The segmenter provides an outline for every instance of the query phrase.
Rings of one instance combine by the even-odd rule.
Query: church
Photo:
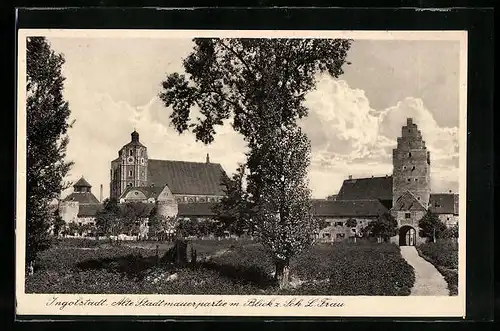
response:
[[[314,214],[316,218],[325,220],[328,226],[320,231],[320,237],[330,241],[340,240],[360,233],[361,229],[384,213],[391,213],[397,221],[399,234],[390,240],[401,245],[415,245],[424,240],[419,235],[418,222],[429,210],[436,214],[442,222],[449,227],[458,224],[459,207],[458,202],[458,195],[451,192],[445,193],[431,193],[431,180],[430,176],[431,158],[420,131],[412,118],[408,118],[406,125],[402,127],[401,136],[397,138],[397,145],[393,152],[393,175],[389,176],[353,179],[351,175],[344,182],[335,198],[330,200],[315,200],[313,204]],[[357,225],[352,227],[346,226],[347,220],[354,220]]]

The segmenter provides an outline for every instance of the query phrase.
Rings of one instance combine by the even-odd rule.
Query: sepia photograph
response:
[[[445,315],[462,316],[464,312],[465,265],[466,39],[466,32],[361,32],[199,31],[19,30],[18,187],[26,191],[17,194],[16,253],[19,304],[31,312],[80,314],[79,309],[127,309],[166,309],[184,314],[225,314],[218,306],[252,315],[282,313],[297,314],[298,307],[316,307],[303,314],[353,316],[346,307],[371,298],[390,299],[387,314],[407,315],[413,308],[439,304]],[[363,301],[361,316],[383,315],[383,307],[373,307],[374,301]]]

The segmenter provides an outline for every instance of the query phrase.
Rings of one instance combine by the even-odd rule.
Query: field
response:
[[[413,269],[402,259],[398,247],[389,243],[376,244],[363,242],[351,243],[317,244],[294,259],[291,264],[292,288],[280,291],[275,285],[273,279],[274,266],[261,245],[254,241],[216,240],[196,240],[191,242],[187,252],[189,256],[191,245],[197,252],[197,263],[178,268],[162,263],[162,256],[171,247],[171,243],[160,243],[156,254],[157,242],[123,242],[116,246],[108,242],[77,239],[59,241],[39,256],[38,269],[26,279],[26,293],[55,293],[178,294],[264,294],[313,295],[409,295],[414,279]]]
[[[453,240],[439,240],[435,243],[426,243],[418,246],[418,252],[422,257],[433,264],[444,277],[448,284],[448,288],[450,292],[450,295],[458,295],[458,243]]]

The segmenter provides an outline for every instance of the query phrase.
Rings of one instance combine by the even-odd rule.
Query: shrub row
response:
[[[454,240],[439,240],[434,243],[431,242],[420,245],[419,248],[423,254],[431,259],[435,264],[451,269],[458,269],[458,242]]]

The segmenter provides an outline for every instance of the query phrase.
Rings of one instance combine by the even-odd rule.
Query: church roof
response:
[[[83,178],[85,177],[81,177],[73,186],[74,187],[90,187],[88,188],[93,187]]]
[[[141,192],[145,195],[147,199],[152,198],[156,199],[164,189],[164,186],[147,186],[143,187],[130,187],[125,190],[122,194],[122,196],[125,196],[129,191],[133,190],[137,190]]]
[[[328,217],[375,217],[389,211],[379,200],[373,199],[369,200],[312,200],[313,213],[315,216]]]
[[[362,178],[356,179],[350,179],[344,180],[343,184],[337,196],[336,200],[371,200],[375,199],[386,200],[392,200],[392,176],[385,176],[383,177]]]
[[[458,205],[458,194],[448,193],[436,193],[430,195],[429,208],[433,213],[440,214],[452,214],[457,215],[459,214]]]
[[[148,185],[154,184],[155,187],[162,187],[167,185],[173,194],[211,195],[222,196],[224,195],[222,180],[225,173],[221,165],[216,163],[204,163],[177,161],[148,159]]]
[[[63,201],[73,201],[78,202],[82,204],[86,204],[91,203],[98,204],[99,202],[97,198],[90,192],[73,192],[64,199]]]
[[[213,208],[218,204],[213,202],[211,203],[199,203],[179,204],[178,207],[178,215],[181,216],[214,216],[215,214],[213,210]]]
[[[99,203],[90,203],[88,204],[80,204],[79,207],[78,213],[77,217],[92,217],[97,215],[97,213],[103,209],[103,205]]]

